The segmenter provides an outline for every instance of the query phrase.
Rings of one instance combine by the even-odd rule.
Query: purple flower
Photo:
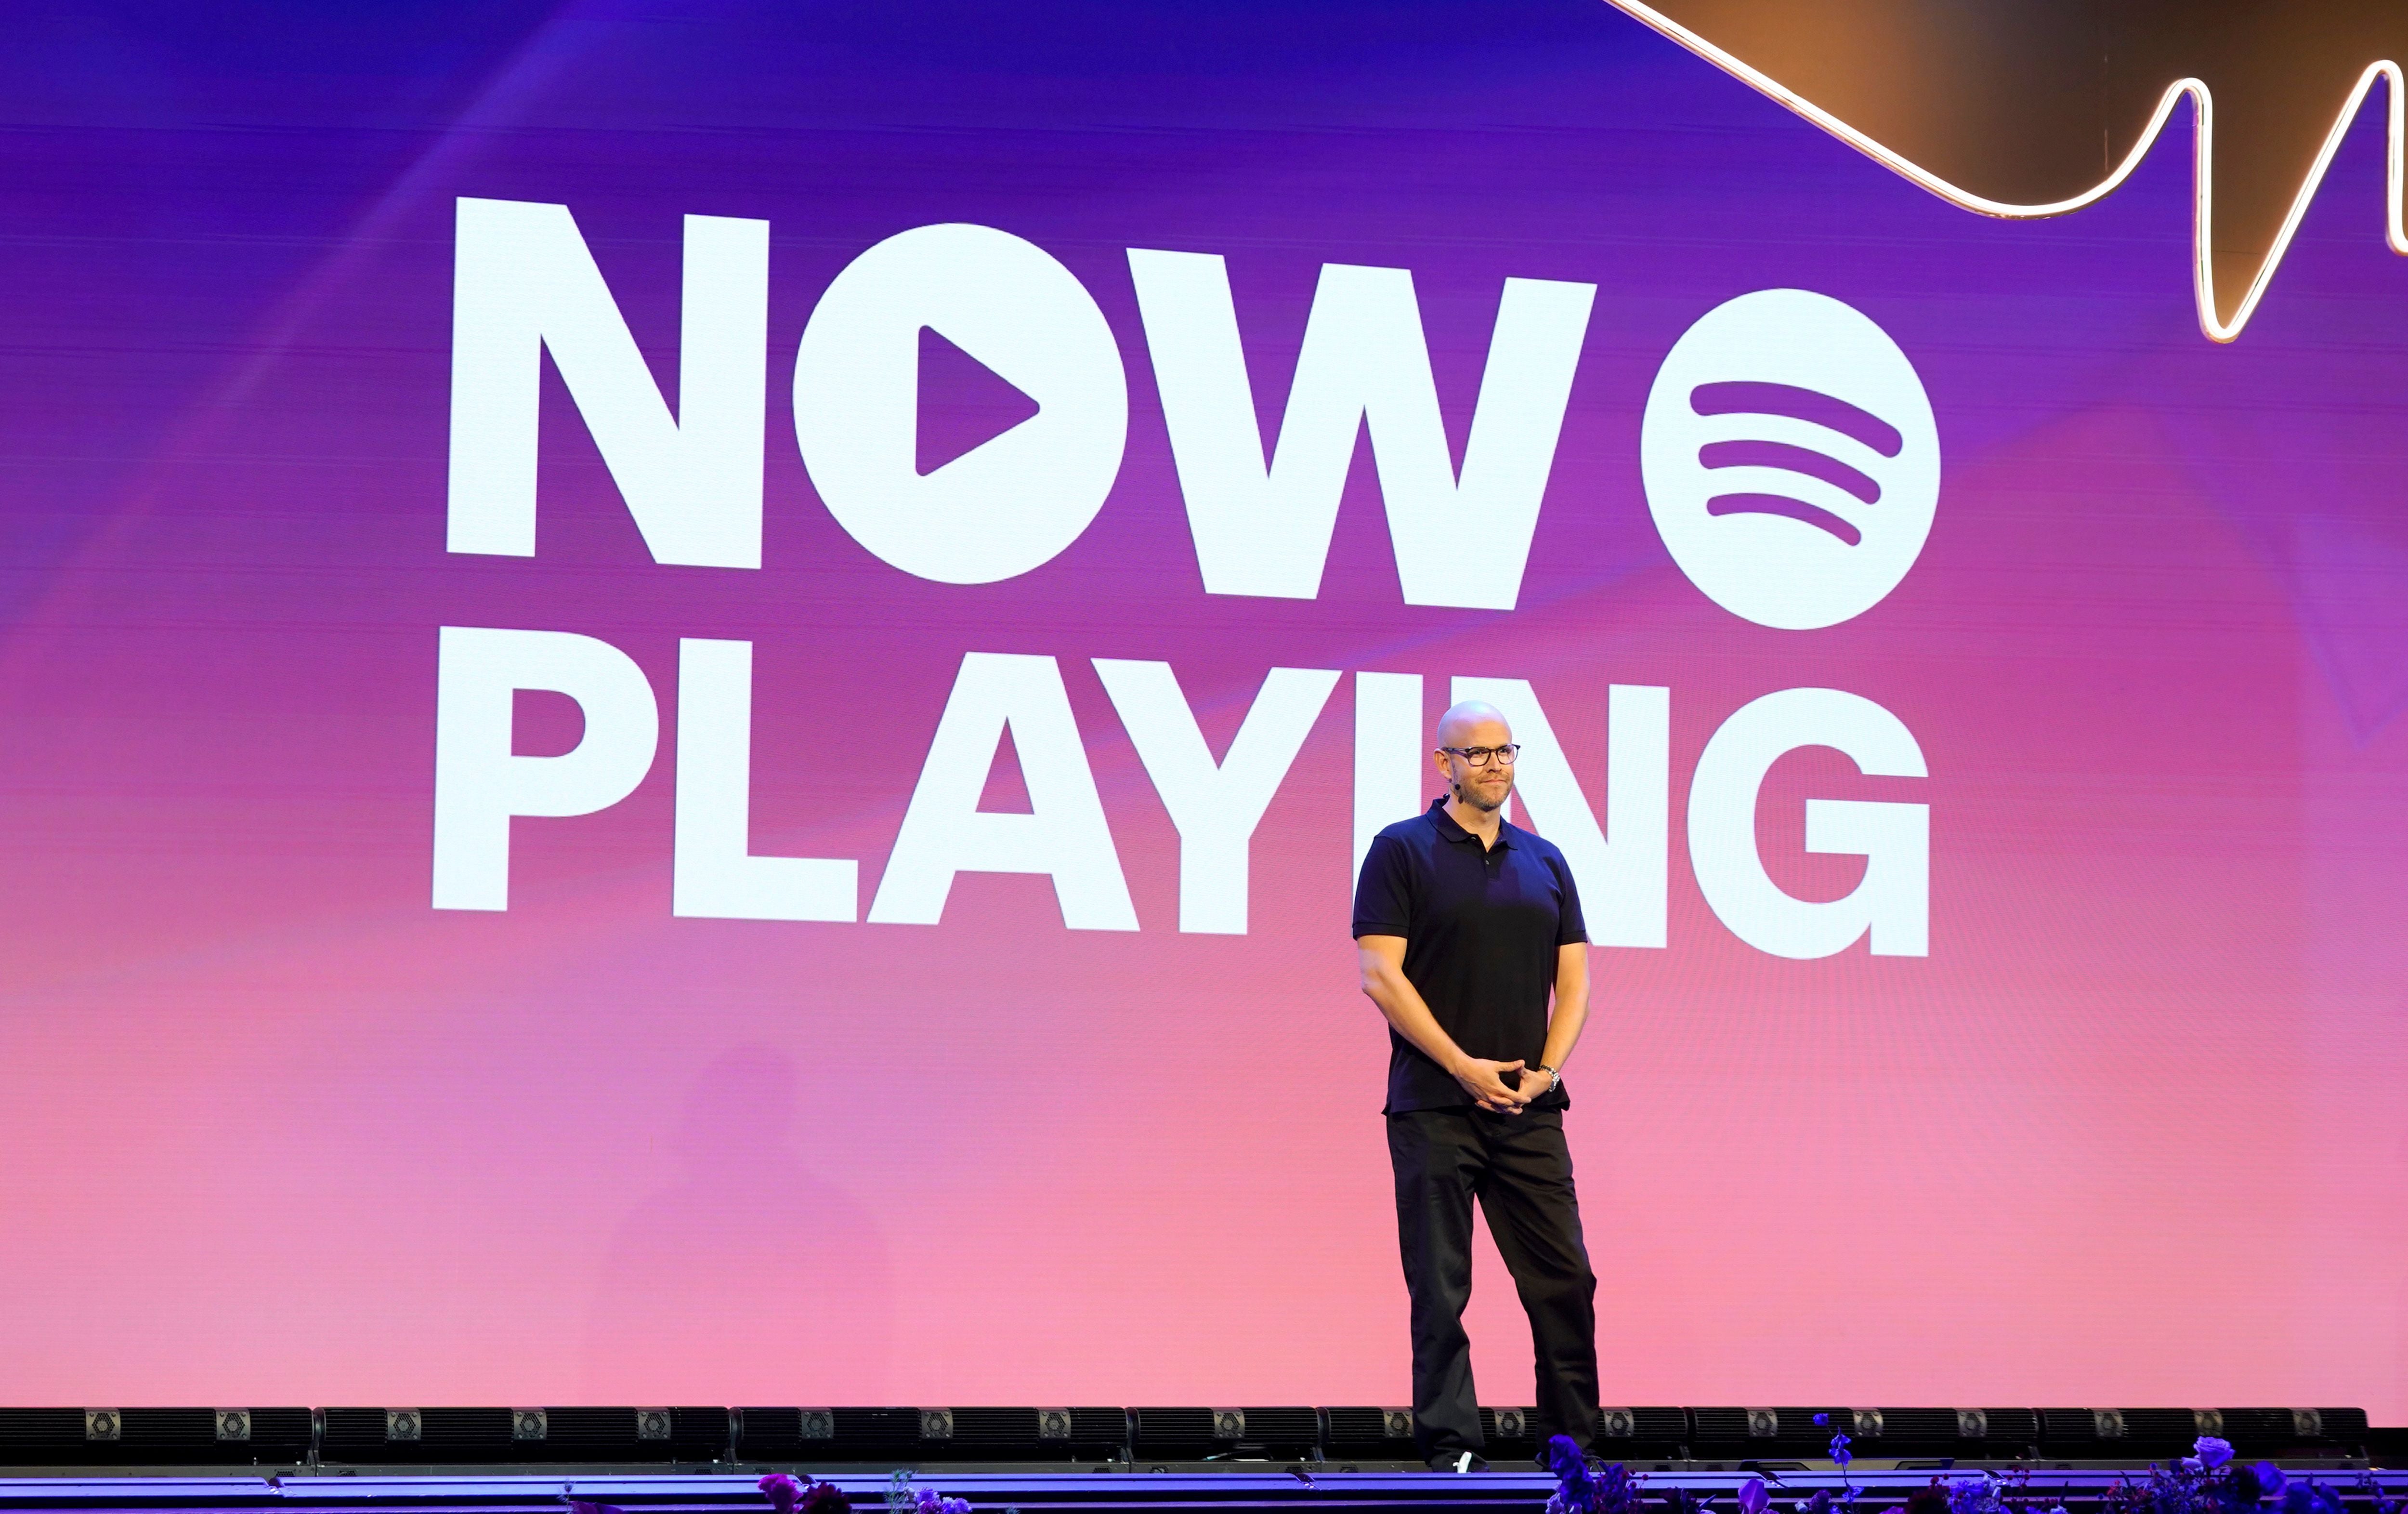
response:
[[[2201,1472],[2204,1468],[2200,1458],[2195,1456],[2183,1458],[2180,1464],[2182,1470],[2194,1474]]]
[[[2287,1480],[2284,1473],[2271,1462],[2260,1462],[2252,1468],[2262,1491],[2267,1494],[2279,1497],[2284,1494]]]
[[[1765,1482],[1759,1478],[1752,1478],[1738,1491],[1737,1500],[1742,1514],[1764,1514],[1770,1504],[1770,1498]]]
[[[1640,1506],[1639,1483],[1644,1478],[1634,1478],[1626,1464],[1618,1462],[1610,1464],[1593,1478],[1592,1514],[1635,1514]]]
[[[1819,1427],[1828,1426],[1829,1422],[1829,1417],[1828,1413],[1816,1413],[1813,1417],[1813,1423]]]
[[[774,1473],[762,1478],[758,1484],[759,1491],[767,1496],[778,1514],[794,1514],[802,1490],[796,1478],[789,1475]]]
[[[1599,1507],[1600,1489],[1578,1446],[1568,1435],[1552,1435],[1540,1455],[1541,1465],[1559,1478],[1559,1485],[1551,1506],[1572,1514],[1590,1514]]]
[[[2222,1438],[2203,1436],[2195,1441],[2195,1451],[2197,1459],[2208,1472],[2217,1470],[2233,1460],[2234,1451],[2229,1442]]]

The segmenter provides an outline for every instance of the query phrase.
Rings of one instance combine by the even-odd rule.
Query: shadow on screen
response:
[[[638,1204],[609,1241],[587,1332],[583,1385],[597,1402],[883,1403],[891,1334],[892,1279],[885,1243],[867,1207],[813,1171],[797,1131],[800,1071],[786,1053],[764,1045],[735,1047],[708,1065],[689,1090],[674,1135],[679,1178]]]

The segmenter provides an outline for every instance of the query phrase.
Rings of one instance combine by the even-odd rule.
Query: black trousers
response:
[[[1560,1111],[1528,1111],[1506,1117],[1467,1108],[1415,1111],[1387,1116],[1403,1268],[1411,1301],[1416,1449],[1425,1456],[1484,1449],[1463,1318],[1471,1286],[1471,1204],[1476,1196],[1530,1320],[1535,1349],[1536,1430],[1540,1442],[1561,1433],[1587,1451],[1595,1435],[1598,1414],[1594,1299],[1596,1283],[1584,1245]]]

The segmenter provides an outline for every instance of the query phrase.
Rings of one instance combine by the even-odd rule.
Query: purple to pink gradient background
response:
[[[1760,844],[1787,887],[1832,898],[1861,864],[1801,851],[1805,796],[1928,800],[1934,842],[1930,957],[1781,961],[1741,945],[1706,910],[1675,844],[1670,949],[1598,953],[1598,1012],[1569,1078],[1611,1402],[2350,1404],[2408,1417],[2408,269],[2382,247],[2380,125],[2370,110],[2243,340],[2214,348],[2190,314],[2187,152],[2170,142],[2116,197],[2066,221],[2000,223],[1950,209],[1600,4],[641,6],[33,7],[0,71],[0,1399],[17,1402],[1376,1402],[1407,1397],[1407,1349],[1378,1110],[1385,1049],[1347,943],[1351,684],[1342,685],[1258,831],[1249,936],[1176,933],[1176,837],[1085,659],[1169,659],[1219,750],[1269,665],[1400,671],[1528,677],[1598,795],[1609,682],[1672,689],[1674,821],[1703,740],[1749,698],[1811,683],[1872,697],[1915,731],[1932,778],[1867,781],[1830,753],[1785,758],[1761,806]],[[1044,878],[964,876],[939,928],[683,921],[668,916],[671,743],[635,797],[595,817],[519,823],[508,915],[428,908],[436,627],[446,623],[581,631],[636,656],[672,711],[679,636],[756,642],[755,847],[861,859],[867,901],[964,651],[1060,657],[1144,928],[1135,936],[1065,932]],[[1124,261],[1131,245],[1225,252],[1270,425],[1323,261],[1412,268],[1458,450],[1505,276],[1594,281],[1598,302],[1517,613],[1406,608],[1361,455],[1317,602],[1207,598],[1198,584]],[[862,553],[812,496],[784,408],[796,339],[820,289],[873,240],[936,220],[999,225],[1063,258],[1114,323],[1133,387],[1127,462],[1094,527],[1038,572],[978,588],[915,581]],[[456,558],[442,552],[452,207],[461,194],[569,204],[665,384],[674,382],[681,215],[764,216],[773,231],[767,566],[757,573],[652,566],[564,392],[548,377],[539,556]],[[1937,524],[1919,566],[1885,604],[1839,628],[1784,634],[1735,620],[1670,566],[1638,491],[1639,406],[1664,351],[1713,304],[1770,285],[1846,298],[1897,338],[1931,391],[1947,466]],[[1492,1252],[1472,1309],[1483,1400],[1528,1400],[1527,1334]]]

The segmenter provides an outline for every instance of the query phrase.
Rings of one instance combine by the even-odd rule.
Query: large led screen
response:
[[[2329,1403],[2408,1413],[2408,269],[2386,246],[2384,90],[2358,115],[2238,339],[2209,340],[2193,302],[2193,118],[2182,109],[2114,195],[2053,220],[1972,215],[1600,0],[1474,4],[388,4],[26,7],[0,72],[0,1396],[18,1403],[1401,1403],[1410,1349],[1381,1119],[1386,1033],[1358,988],[1349,897],[1364,838],[1435,795],[1431,724],[1454,698],[1496,701],[1526,747],[1513,815],[1563,847],[1588,904],[1595,1011],[1566,1076],[1610,1403]],[[1488,1249],[1471,1311],[1483,1402],[1528,1401],[1528,1332]]]

